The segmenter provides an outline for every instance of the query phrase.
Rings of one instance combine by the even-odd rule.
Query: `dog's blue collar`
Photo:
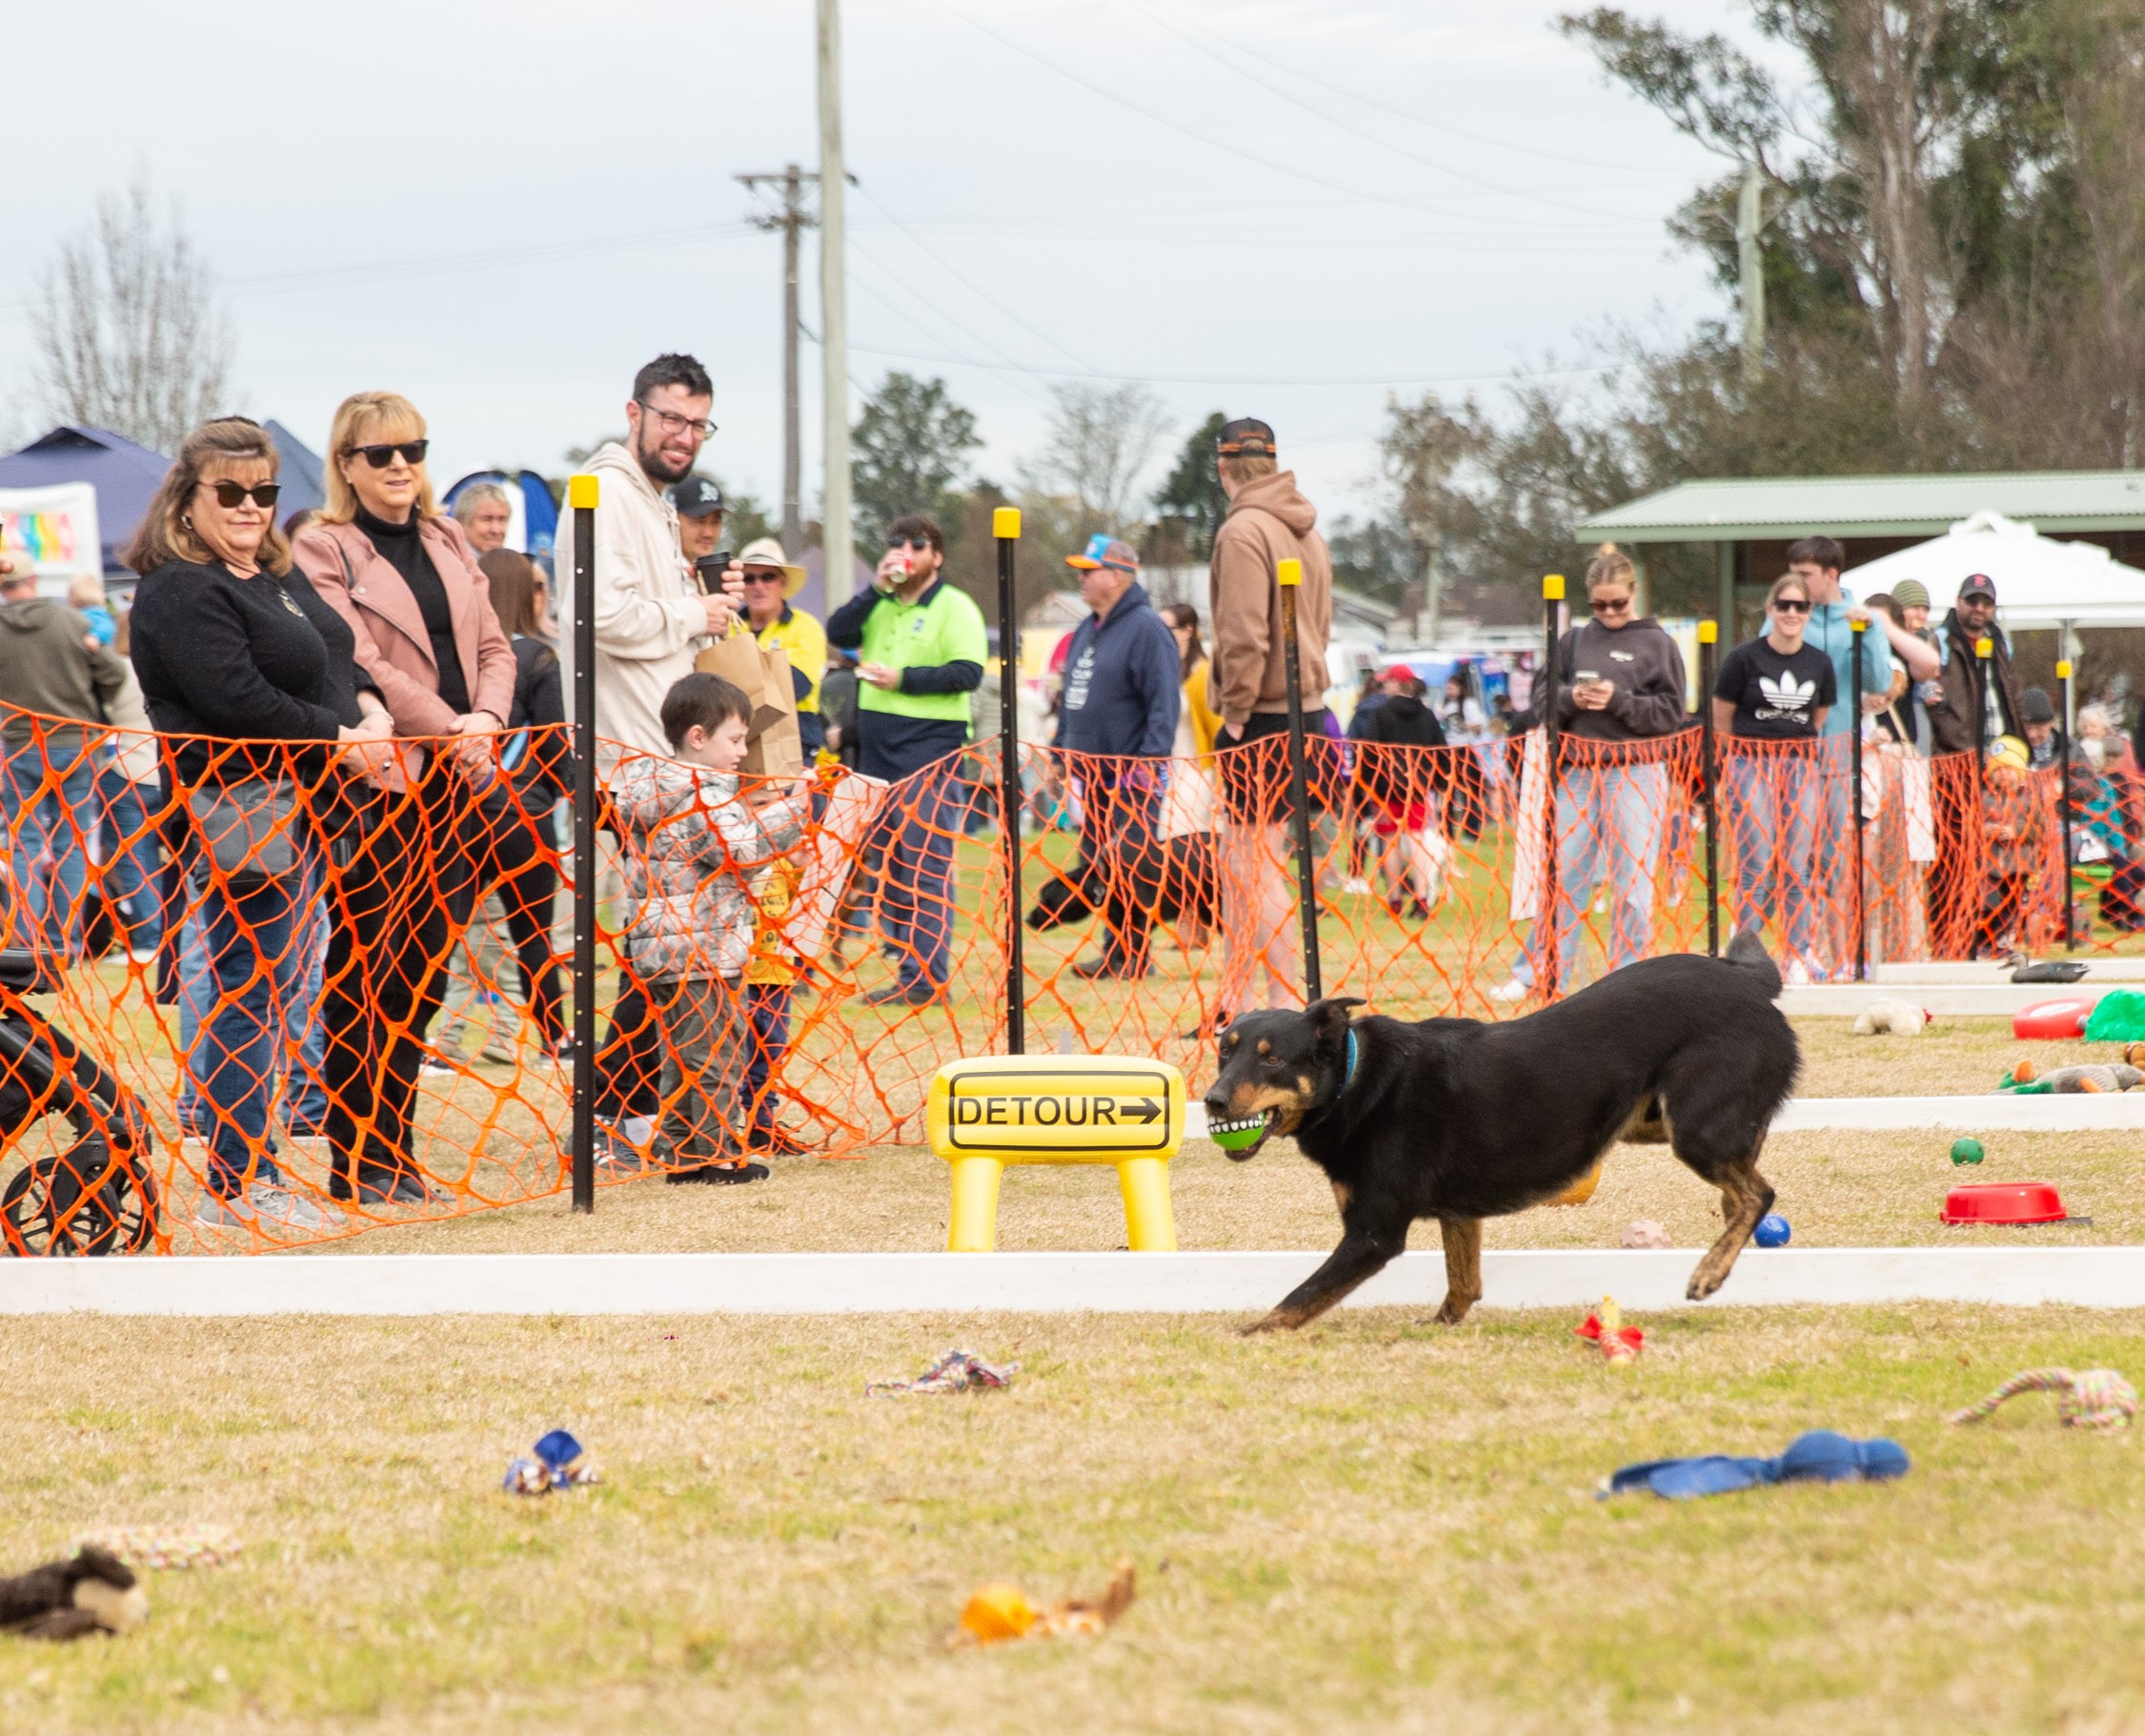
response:
[[[1344,1081],[1344,1093],[1351,1086],[1357,1070],[1359,1056],[1356,1033],[1351,1025],[1346,1032],[1346,1066]]]

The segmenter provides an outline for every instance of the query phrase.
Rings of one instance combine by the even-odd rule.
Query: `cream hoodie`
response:
[[[660,724],[660,706],[672,684],[692,671],[697,651],[707,642],[705,607],[698,583],[678,547],[676,510],[657,490],[625,447],[614,440],[597,449],[585,468],[598,478],[598,502],[595,515],[595,665],[597,780],[608,784],[623,747],[666,757],[672,753]],[[570,718],[575,692],[573,616],[574,513],[562,510],[555,550],[554,613],[559,621],[563,692]]]
[[[1283,616],[1276,578],[1277,561],[1293,556],[1304,563],[1297,611],[1302,706],[1306,715],[1322,710],[1327,679],[1325,658],[1332,613],[1332,574],[1326,544],[1315,530],[1316,508],[1297,491],[1292,472],[1282,472],[1242,487],[1216,535],[1210,565],[1210,614],[1215,637],[1208,677],[1214,708],[1227,724],[1242,727],[1253,713],[1285,713],[1287,706]]]

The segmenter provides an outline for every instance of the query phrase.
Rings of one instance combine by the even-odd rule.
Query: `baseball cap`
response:
[[[672,500],[680,517],[698,518],[726,511],[726,503],[719,488],[711,480],[694,474],[677,484],[672,491]]]
[[[1276,455],[1276,438],[1270,426],[1258,418],[1245,417],[1225,422],[1217,438],[1217,454],[1222,456]]]
[[[744,567],[762,569],[779,568],[783,575],[783,594],[786,598],[796,596],[806,582],[807,575],[803,566],[791,563],[778,538],[762,537],[746,545],[737,557]]]
[[[1902,608],[1914,607],[1929,608],[1932,602],[1927,588],[1919,580],[1903,579],[1892,587],[1892,593],[1894,602]]]
[[[1140,559],[1137,552],[1129,543],[1102,532],[1091,536],[1083,554],[1065,556],[1067,564],[1078,569],[1090,570],[1104,567],[1136,574],[1140,571]]]
[[[1957,595],[1960,601],[1972,595],[1985,595],[1993,603],[1997,597],[1995,582],[1986,574],[1974,574],[1967,577],[1960,586]]]
[[[1375,678],[1380,682],[1398,681],[1411,681],[1417,678],[1415,671],[1405,663],[1397,663],[1381,670]]]

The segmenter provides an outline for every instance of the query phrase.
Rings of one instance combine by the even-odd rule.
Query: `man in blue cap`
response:
[[[1105,920],[1103,955],[1072,967],[1081,978],[1135,978],[1147,974],[1153,911],[1160,896],[1159,807],[1182,702],[1182,656],[1173,633],[1154,609],[1139,579],[1140,558],[1131,544],[1100,532],[1067,563],[1079,572],[1082,595],[1093,613],[1075,629],[1065,662],[1056,746],[1071,754],[1151,763],[1099,765],[1076,759],[1068,769],[1083,802],[1082,854],[1089,884],[1100,884]]]

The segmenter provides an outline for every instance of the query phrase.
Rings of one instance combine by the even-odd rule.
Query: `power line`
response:
[[[1576,205],[1472,175],[1380,138],[1319,110],[1281,85],[1245,70],[1221,51],[1199,41],[1165,13],[1139,5],[1137,0],[1122,0],[1132,10],[1170,32],[1185,45],[1250,83],[1355,138],[1406,160],[1467,184],[1551,209],[1595,218],[1603,214],[1598,209]],[[1622,219],[1633,223],[1651,222],[1651,216]]]
[[[1563,369],[1519,370],[1467,375],[1382,375],[1352,377],[1287,376],[1258,377],[1236,374],[1176,375],[1136,374],[1098,371],[1083,374],[1030,368],[1015,363],[991,363],[961,355],[935,355],[852,345],[857,353],[929,365],[966,367],[993,373],[1023,374],[1044,378],[1093,378],[1121,384],[1338,388],[1352,387],[1447,386],[1540,379],[1595,377],[1621,372],[1631,364],[1620,362]]]
[[[1325,179],[1285,162],[1266,158],[1204,133],[1169,116],[1134,102],[1118,91],[1093,82],[1036,53],[952,6],[945,0],[931,0],[938,9],[1038,66],[1149,121],[1234,157],[1352,198],[1450,220],[1471,221],[1501,227],[1540,229],[1539,223],[1453,212],[1415,202],[1396,199]]]

